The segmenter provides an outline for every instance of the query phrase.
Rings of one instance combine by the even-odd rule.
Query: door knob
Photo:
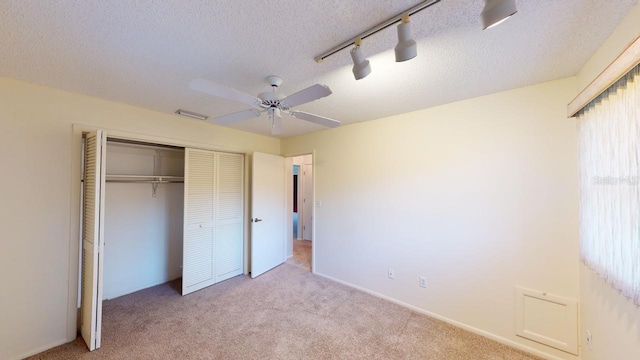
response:
[[[263,220],[259,218],[254,218],[256,219],[252,219],[252,222],[257,222],[255,223],[260,222]]]

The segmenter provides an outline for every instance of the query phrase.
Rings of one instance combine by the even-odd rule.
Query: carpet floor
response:
[[[315,275],[300,267],[284,264],[253,280],[245,276],[238,276],[183,297],[179,294],[180,280],[176,281],[103,302],[102,348],[90,353],[81,338],[32,357],[32,359],[388,359],[529,360],[537,358],[389,302]]]
[[[293,239],[293,256],[287,259],[287,263],[304,268],[308,271],[311,271],[312,241]]]

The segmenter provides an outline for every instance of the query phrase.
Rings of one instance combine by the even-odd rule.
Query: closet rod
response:
[[[184,183],[184,181],[182,180],[131,180],[115,180],[109,179],[105,181],[107,182],[126,183]]]

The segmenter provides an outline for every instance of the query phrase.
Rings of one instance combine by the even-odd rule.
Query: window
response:
[[[640,305],[640,126],[640,67],[637,66],[577,113],[578,148],[580,175],[580,247],[582,260],[585,264],[628,297],[633,299],[635,304]]]

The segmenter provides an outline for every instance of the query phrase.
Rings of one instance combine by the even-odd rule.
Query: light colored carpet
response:
[[[516,360],[539,359],[383,300],[317,276],[299,267],[284,264],[253,280],[245,276],[239,276],[183,297],[179,294],[180,280],[104,302],[102,348],[90,353],[81,339],[36,355],[33,359],[397,359]]]
[[[293,256],[287,259],[287,263],[301,267],[307,270],[307,271],[311,271],[311,260],[312,242],[305,240],[299,240],[293,239]]]

